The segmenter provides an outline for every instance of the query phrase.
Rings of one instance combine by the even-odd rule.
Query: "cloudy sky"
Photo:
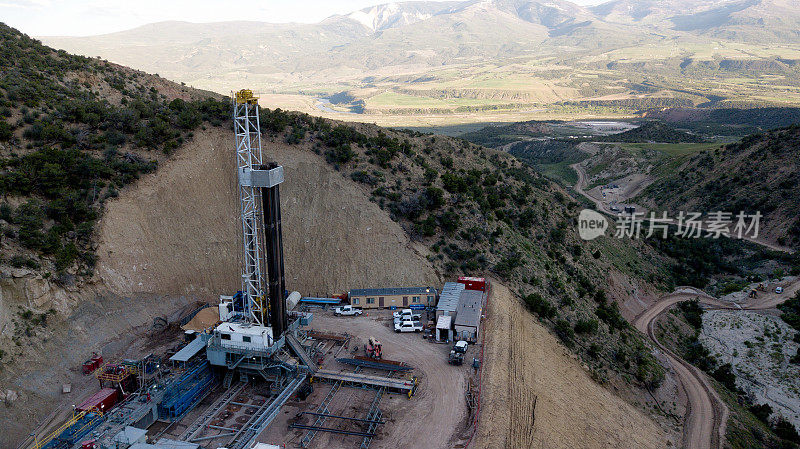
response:
[[[239,0],[232,1],[216,0],[105,0],[0,0],[0,20],[32,36],[65,35],[79,36],[99,34],[123,30],[149,23],[168,20],[179,20],[193,22],[207,22],[237,20],[248,20],[274,22],[296,22],[315,23],[331,15],[346,13],[369,6],[389,2],[389,0]],[[580,4],[599,4],[602,0],[572,0]]]

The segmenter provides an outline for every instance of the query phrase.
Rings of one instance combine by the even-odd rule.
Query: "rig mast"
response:
[[[264,304],[264,281],[262,268],[263,238],[261,190],[251,182],[253,170],[258,170],[262,164],[262,156],[258,101],[250,90],[242,90],[235,93],[233,101],[233,113],[238,172],[240,207],[243,235],[243,251],[242,284],[244,314],[253,324],[266,325],[268,318]]]
[[[287,328],[285,297],[285,284],[280,205],[279,185],[284,181],[283,167],[274,163],[264,163],[262,156],[258,101],[250,90],[241,90],[234,95],[233,102],[235,136],[238,168],[238,177],[243,238],[243,268],[242,272],[243,314],[252,324],[271,327],[276,340]]]

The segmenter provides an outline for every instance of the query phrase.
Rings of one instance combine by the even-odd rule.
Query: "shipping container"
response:
[[[472,290],[485,291],[486,282],[485,278],[473,277],[469,277],[463,276],[458,278],[458,283],[464,284],[466,290]]]
[[[119,398],[119,394],[117,390],[112,388],[103,388],[79,405],[76,409],[83,411],[95,408],[105,413],[116,404]]]

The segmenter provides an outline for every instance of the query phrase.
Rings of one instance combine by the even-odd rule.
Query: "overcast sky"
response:
[[[331,15],[346,13],[369,6],[390,2],[386,0],[238,0],[233,1],[217,0],[42,0],[0,0],[0,20],[32,36],[64,35],[79,36],[100,34],[128,29],[145,24],[168,20],[179,20],[193,22],[208,22],[238,20],[248,20],[272,22],[296,22],[315,23]],[[603,0],[571,0],[580,4],[598,4]]]

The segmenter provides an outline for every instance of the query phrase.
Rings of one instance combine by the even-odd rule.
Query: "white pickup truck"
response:
[[[418,321],[422,318],[420,314],[414,314],[412,309],[405,309],[401,311],[393,313],[393,316],[395,324],[399,322],[408,321]]]
[[[361,309],[355,308],[350,305],[335,308],[334,313],[337,316],[357,316],[363,314],[363,310]]]
[[[399,322],[395,322],[394,329],[396,333],[404,332],[422,332],[423,328],[422,324],[418,321],[403,321]]]

